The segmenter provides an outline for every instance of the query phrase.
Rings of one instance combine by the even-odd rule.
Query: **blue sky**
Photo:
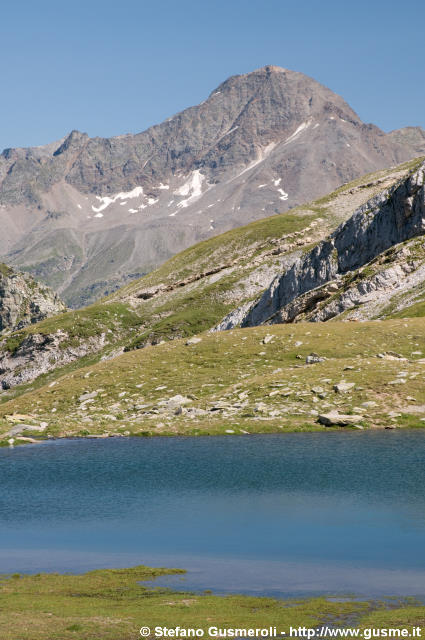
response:
[[[364,121],[373,122],[385,130],[411,125],[425,126],[425,79],[424,46],[425,3],[421,0],[359,0],[355,2],[343,0],[214,0],[68,0],[17,0],[1,4],[1,54],[0,147],[39,145],[58,139],[74,128],[92,135],[107,136],[140,131],[203,99],[221,82],[231,75],[248,72],[269,63],[306,73],[343,96]]]

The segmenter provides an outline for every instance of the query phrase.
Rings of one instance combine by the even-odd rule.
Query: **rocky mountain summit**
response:
[[[13,331],[38,322],[43,319],[66,311],[65,305],[53,291],[47,287],[36,282],[29,274],[18,272],[4,264],[0,264],[0,332]]]
[[[76,131],[56,143],[29,149],[7,149],[0,155],[0,209],[3,224],[0,253],[8,263],[22,267],[60,292],[69,305],[80,306],[114,290],[131,279],[150,271],[172,255],[198,241],[257,219],[284,212],[330,191],[339,185],[371,171],[391,166],[425,152],[425,135],[419,127],[386,134],[373,125],[364,124],[342,98],[305,75],[277,67],[268,66],[251,73],[230,78],[214,90],[206,100],[139,134],[118,136],[110,139],[93,138]]]

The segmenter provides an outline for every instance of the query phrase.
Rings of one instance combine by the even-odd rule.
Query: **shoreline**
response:
[[[145,637],[155,637],[151,631],[158,626],[172,628],[178,624],[183,628],[199,628],[205,632],[213,625],[229,628],[269,628],[271,624],[288,633],[290,626],[312,628],[325,623],[331,627],[348,627],[365,628],[376,627],[413,628],[425,616],[425,607],[415,599],[402,597],[382,599],[357,600],[350,596],[327,596],[308,598],[275,598],[233,594],[221,596],[205,591],[201,594],[190,591],[175,591],[146,584],[158,577],[170,575],[184,575],[184,570],[137,566],[132,568],[96,570],[77,575],[73,574],[44,573],[32,575],[16,574],[3,575],[0,584],[0,631],[4,640],[28,639],[41,640],[56,637],[66,640],[77,637],[87,640],[101,637],[110,640],[125,640],[137,637],[140,627],[149,628]]]
[[[0,449],[13,449],[17,447],[44,444],[55,442],[93,440],[135,439],[198,438],[241,437],[254,436],[271,436],[293,434],[309,434],[313,435],[329,433],[365,434],[387,432],[412,432],[425,431],[425,422],[423,426],[389,427],[371,427],[360,430],[352,427],[326,427],[314,429],[308,429],[296,428],[276,431],[226,432],[222,432],[218,431],[214,433],[204,432],[194,434],[192,433],[161,433],[149,432],[151,433],[109,434],[73,435],[53,436],[42,438],[26,438],[21,441],[17,437],[13,443],[4,440],[0,441]]]

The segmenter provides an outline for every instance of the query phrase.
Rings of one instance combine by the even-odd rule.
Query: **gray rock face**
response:
[[[22,266],[57,290],[70,305],[79,306],[112,291],[130,278],[142,275],[175,253],[199,240],[259,218],[281,212],[330,191],[340,184],[368,172],[389,166],[425,152],[425,140],[419,130],[386,134],[373,125],[365,125],[341,97],[303,74],[269,66],[248,74],[230,78],[211,93],[207,100],[137,135],[124,135],[109,139],[93,138],[75,131],[55,144],[29,149],[7,149],[0,156],[0,203],[3,223],[0,253],[11,264]]]
[[[38,283],[28,274],[18,272],[3,264],[0,264],[0,332],[7,330],[11,331],[19,329],[66,310],[65,305],[51,289]]]
[[[62,345],[68,336],[65,332],[57,331],[56,333],[45,335],[37,333],[30,333],[22,341],[13,354],[4,349],[0,352],[0,382],[3,389],[8,389],[14,386],[28,382],[56,367],[63,366],[99,350],[105,343],[105,335],[90,337],[81,345],[75,347]]]
[[[298,259],[286,273],[276,277],[259,301],[248,311],[241,323],[242,326],[253,326],[264,323],[291,322],[301,313],[314,306],[334,290],[338,290],[342,278],[370,262],[379,255],[395,245],[425,233],[425,195],[424,184],[425,162],[420,168],[397,186],[382,192],[356,211],[352,217],[336,229],[327,240],[321,242],[307,254]],[[226,327],[231,328],[232,323],[228,322]]]

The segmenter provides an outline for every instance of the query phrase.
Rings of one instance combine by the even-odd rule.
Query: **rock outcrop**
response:
[[[52,334],[30,333],[16,346],[12,352],[6,349],[0,350],[0,384],[3,389],[8,389],[17,385],[26,383],[58,367],[64,366],[100,349],[106,343],[105,334],[93,337],[91,336],[76,346],[67,345],[66,341],[68,337],[67,332],[58,331]]]
[[[411,255],[408,248],[400,249],[397,255],[406,257],[390,270],[372,271],[369,285],[359,282],[368,274],[360,270],[390,249],[400,244],[425,234],[425,197],[424,184],[425,162],[420,167],[399,184],[384,190],[358,209],[347,221],[342,224],[326,239],[300,258],[282,275],[278,275],[261,297],[242,318],[239,310],[226,319],[226,328],[252,326],[267,323],[293,322],[297,319],[325,320],[340,314],[356,305],[356,295],[353,287],[346,286],[354,282],[357,287],[357,299],[383,288],[393,289],[409,274],[417,269],[424,259],[422,244],[416,245],[416,262],[406,259]],[[325,302],[332,298],[332,306]]]
[[[65,305],[51,289],[36,282],[29,274],[18,272],[4,264],[0,264],[0,332],[16,330],[37,322],[45,318],[62,312],[66,310]]]

